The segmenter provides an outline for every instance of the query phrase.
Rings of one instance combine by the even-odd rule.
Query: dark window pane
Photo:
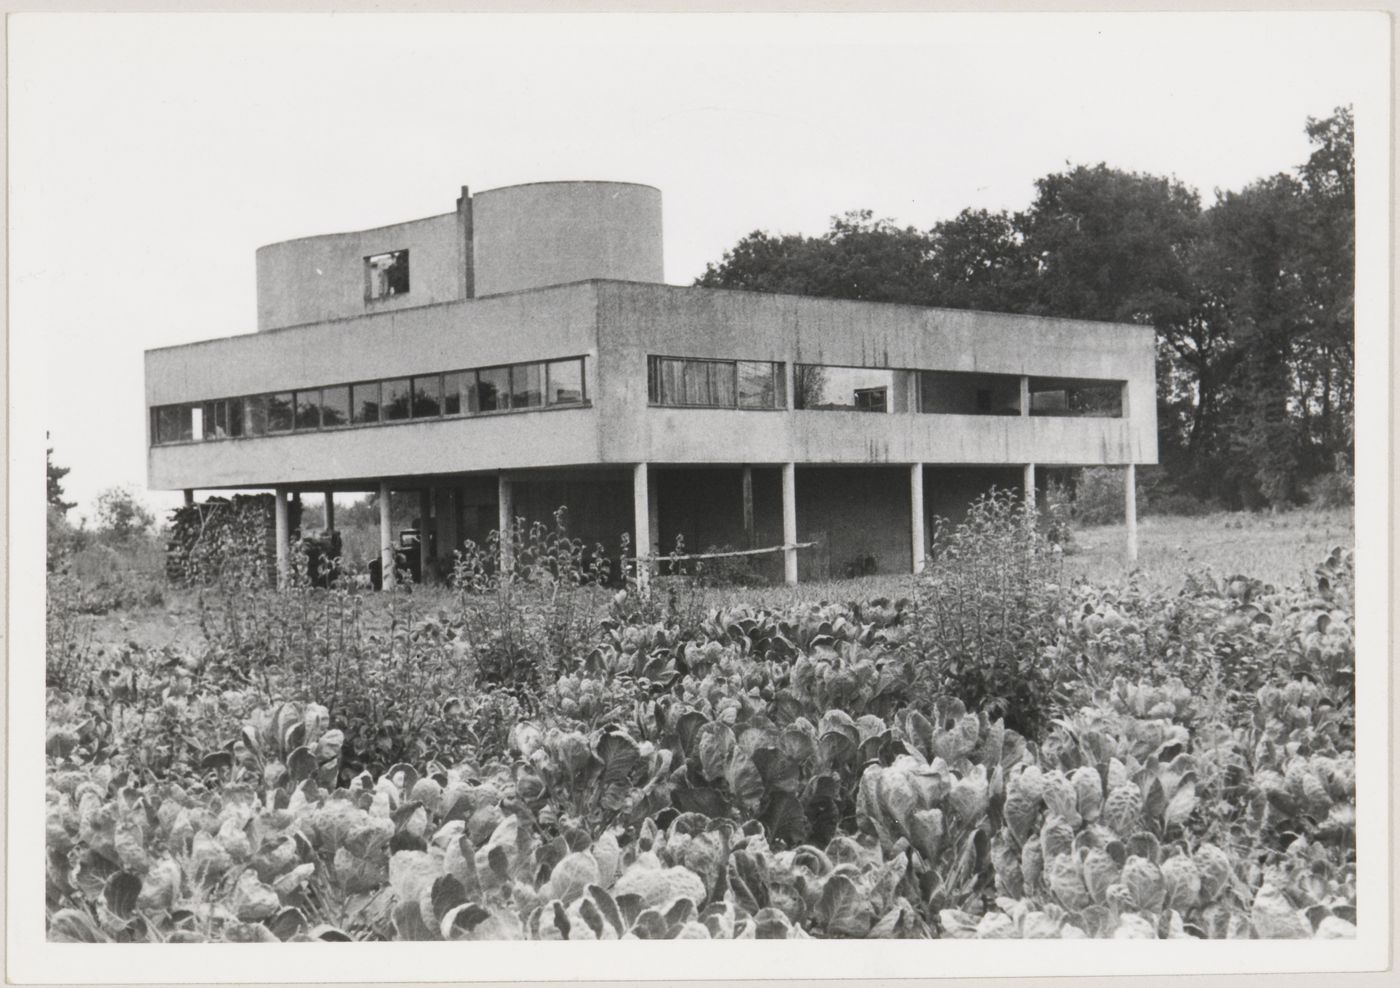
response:
[[[508,409],[510,405],[510,381],[509,368],[502,367],[481,370],[477,372],[475,399],[471,404],[473,411],[487,412]]]
[[[293,395],[290,391],[267,395],[267,431],[271,433],[292,431],[294,421],[293,412]]]
[[[1085,386],[1069,389],[1069,404],[1073,414],[1088,417],[1122,417],[1123,411],[1122,405],[1123,389],[1120,383],[1115,382],[1099,386]]]
[[[366,272],[366,299],[369,301],[407,294],[409,289],[409,255],[407,249],[367,257],[365,262]]]
[[[548,400],[549,405],[581,403],[584,397],[583,362],[580,358],[572,360],[554,361],[548,364],[547,372]]]
[[[663,404],[663,395],[661,383],[663,358],[653,357],[648,358],[648,401],[654,404]]]
[[[320,389],[306,391],[299,391],[295,393],[295,428],[299,430],[316,431],[320,426],[320,408],[321,394]]]
[[[919,376],[919,410],[924,413],[941,414],[990,415],[1020,415],[1020,377],[1016,375],[939,371],[920,371]]]
[[[362,384],[352,385],[353,423],[358,424],[371,424],[380,421],[381,389],[379,381]]]
[[[712,392],[712,365],[706,362],[689,360],[683,362],[682,373],[682,403],[689,405],[710,405],[714,403]]]
[[[1035,391],[1031,393],[1031,414],[1037,416],[1066,416],[1070,414],[1067,391],[1062,389]]]
[[[341,385],[322,389],[322,398],[321,411],[323,428],[330,428],[347,425],[350,420],[350,386]]]
[[[160,443],[168,443],[191,439],[192,435],[191,411],[188,406],[170,405],[157,408],[157,432],[156,441]]]
[[[443,389],[442,410],[444,415],[453,416],[462,414],[464,407],[464,399],[469,389],[469,383],[473,375],[469,372],[454,372],[443,375]]]
[[[1096,417],[1117,418],[1123,416],[1123,381],[1060,380],[1043,378],[1030,378],[1029,383],[1031,403],[1030,414],[1036,416]]]
[[[217,426],[218,411],[221,403],[214,401],[209,401],[202,404],[201,414],[202,430],[201,438],[208,440],[223,438],[223,433],[221,433]]]
[[[543,405],[543,364],[520,364],[510,368],[512,385],[510,407],[516,409],[521,408],[538,407]]]
[[[382,381],[382,405],[381,414],[383,422],[410,419],[411,401],[410,379],[403,378]]]
[[[682,383],[685,361],[669,358],[654,358],[654,401],[666,405],[677,405],[684,404]]]
[[[268,396],[260,395],[246,398],[244,402],[245,416],[245,434],[251,436],[263,436],[268,430]]]
[[[245,404],[243,398],[232,398],[227,401],[227,411],[228,431],[229,437],[239,437],[244,435],[245,419]]]
[[[777,407],[777,387],[775,383],[775,365],[769,362],[752,362],[742,361],[737,363],[738,389],[738,406],[744,408],[758,408],[771,409]]]
[[[412,414],[414,418],[438,417],[441,409],[441,375],[412,378]]]
[[[736,366],[734,362],[722,362],[711,361],[706,362],[710,380],[710,404],[719,407],[734,407],[737,401],[736,388]]]

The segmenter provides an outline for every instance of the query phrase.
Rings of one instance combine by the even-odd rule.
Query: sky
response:
[[[1303,123],[1357,99],[1375,75],[1374,40],[1389,27],[1373,15],[1311,14],[809,15],[17,15],[10,20],[10,331],[43,340],[44,374],[44,424],[80,516],[106,487],[129,484],[153,509],[172,507],[179,493],[145,491],[144,349],[255,331],[255,248],[293,237],[364,228],[452,211],[462,184],[474,190],[551,179],[603,179],[649,183],[663,190],[667,282],[687,284],[751,230],[818,235],[834,215],[859,208],[923,229],[968,207],[1024,209],[1040,175],[1084,163],[1173,176],[1211,197],[1302,163],[1309,151]]]

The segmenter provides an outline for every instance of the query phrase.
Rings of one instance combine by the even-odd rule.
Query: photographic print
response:
[[[1358,296],[1358,177],[1381,195],[1390,138],[1375,100],[1389,26],[1361,15],[209,16],[19,17],[11,35],[12,329],[43,362],[26,369],[46,458],[44,634],[43,684],[10,694],[35,722],[34,800],[11,810],[37,838],[16,895],[52,975],[125,944],[321,944],[337,978],[362,944],[416,942],[444,965],[489,943],[564,941],[524,962],[577,967],[575,941],[663,940],[698,978],[745,954],[677,941],[788,940],[795,973],[828,963],[831,941],[914,940],[886,957],[914,974],[946,956],[1028,964],[1037,944],[957,955],[988,939],[1154,941],[1151,970],[1205,966],[1202,941],[1231,941],[1292,968],[1356,966],[1358,932],[1385,924],[1386,847],[1357,837],[1384,790],[1384,692],[1361,678],[1384,594],[1383,527],[1364,528],[1358,492],[1385,462],[1384,422],[1363,409],[1365,364],[1383,376],[1386,326]],[[1059,955],[1062,974],[1129,956],[1107,941]]]

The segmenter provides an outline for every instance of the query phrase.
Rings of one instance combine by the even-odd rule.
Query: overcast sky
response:
[[[476,190],[538,180],[586,178],[646,182],[663,190],[667,281],[686,284],[750,230],[819,234],[833,214],[859,208],[924,228],[967,207],[1023,208],[1038,177],[1068,164],[1097,164],[1176,176],[1209,197],[1303,162],[1309,152],[1303,122],[1358,98],[1383,19],[1334,14],[1142,15],[574,17],[238,15],[17,16],[10,21],[11,328],[47,340],[47,429],[81,511],[110,484],[131,484],[158,508],[178,503],[178,494],[146,493],[142,350],[255,330],[254,249],[290,237],[369,227],[453,210],[461,184]]]

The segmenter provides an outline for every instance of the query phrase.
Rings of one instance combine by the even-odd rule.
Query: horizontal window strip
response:
[[[587,403],[585,357],[581,356],[302,388],[292,390],[151,407],[151,445],[326,431],[404,421],[427,421],[556,407],[581,407]]]

